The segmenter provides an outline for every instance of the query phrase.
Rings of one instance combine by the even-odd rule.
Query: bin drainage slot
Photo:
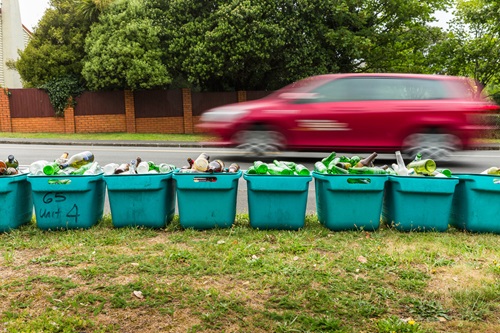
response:
[[[193,180],[195,182],[215,182],[217,181],[217,177],[194,177]]]
[[[493,183],[496,184],[500,184],[500,179],[496,178],[494,180],[493,178]]]
[[[63,185],[69,184],[71,183],[71,179],[48,179],[48,184],[65,184]]]
[[[347,181],[347,183],[352,184],[369,184],[371,183],[371,179],[369,178],[348,178]]]

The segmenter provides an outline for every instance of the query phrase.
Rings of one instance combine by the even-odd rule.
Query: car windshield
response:
[[[302,94],[306,94],[314,88],[324,84],[333,79],[330,77],[319,76],[315,77],[311,77],[297,81],[286,86],[267,96],[274,98],[287,98],[287,96],[297,95]]]

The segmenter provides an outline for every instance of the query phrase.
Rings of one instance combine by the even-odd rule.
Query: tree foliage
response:
[[[145,89],[166,86],[171,80],[166,68],[162,61],[163,52],[160,47],[159,28],[149,16],[151,12],[147,1],[133,0],[115,2],[111,5],[101,14],[98,22],[93,25],[86,39],[85,46],[86,55],[82,72],[90,89]]]
[[[24,51],[20,52],[20,57],[15,66],[22,78],[26,87],[37,87],[58,77],[62,77],[70,75],[81,79],[82,61],[82,57],[84,53],[84,41],[90,26],[91,22],[83,20],[76,9],[73,0],[50,0],[51,7],[47,10],[34,31],[31,39]]]

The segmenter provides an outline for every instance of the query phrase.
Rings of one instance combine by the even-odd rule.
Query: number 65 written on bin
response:
[[[54,201],[55,202],[62,202],[66,200],[66,196],[60,193],[54,192],[47,192],[43,197],[43,203],[50,203]]]

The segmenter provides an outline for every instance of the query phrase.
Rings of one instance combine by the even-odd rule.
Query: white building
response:
[[[18,0],[0,0],[0,87],[11,88],[22,88],[22,82],[19,74],[17,71],[7,68],[6,62],[19,59],[18,50],[23,50],[27,44],[30,37],[31,33],[23,24],[22,26],[19,4]]]

